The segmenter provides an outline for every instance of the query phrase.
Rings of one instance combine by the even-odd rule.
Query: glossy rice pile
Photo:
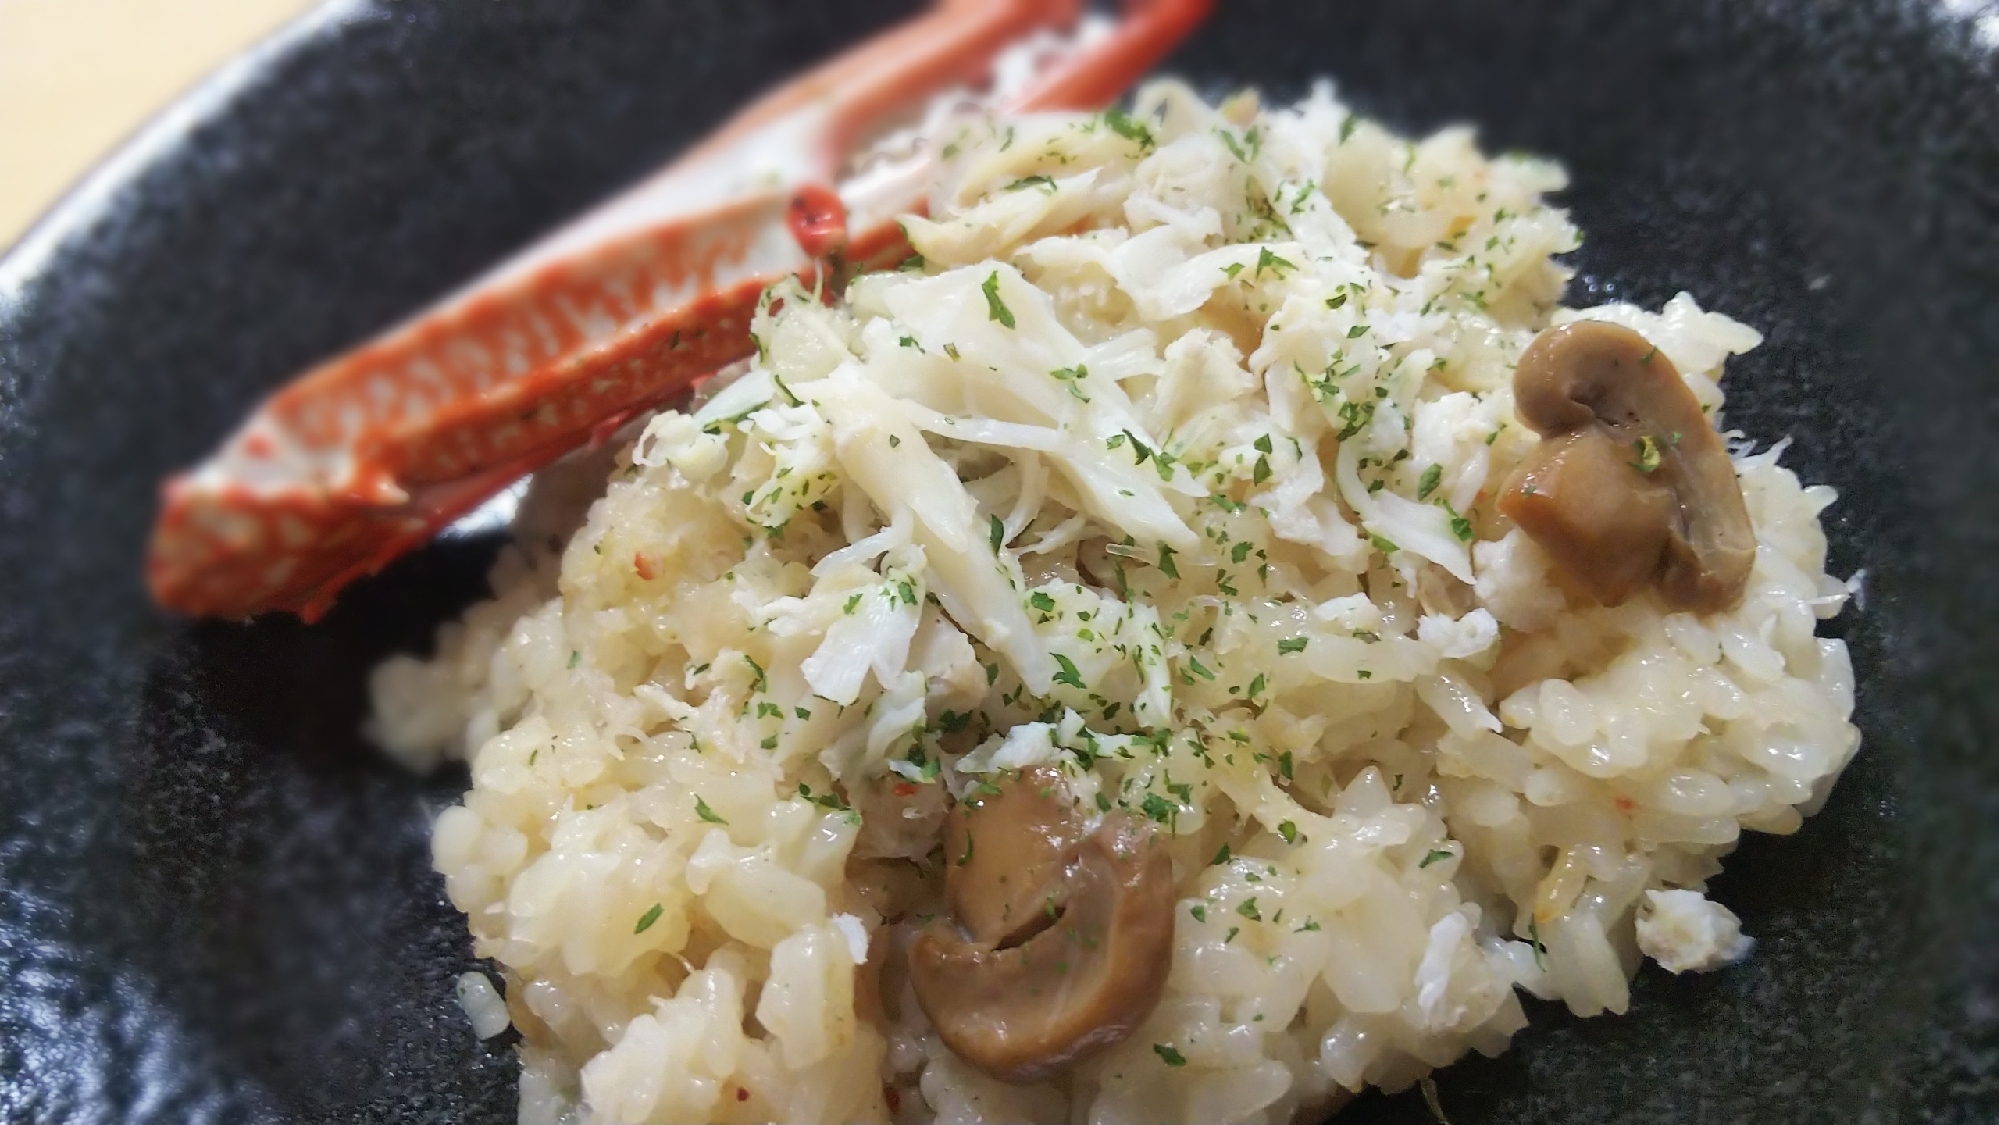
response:
[[[1794,832],[1858,747],[1845,646],[1813,634],[1849,593],[1825,572],[1820,513],[1834,498],[1739,442],[1735,462],[1759,543],[1745,601],[1718,616],[1666,613],[1651,593],[1609,610],[1564,589],[1543,553],[1492,506],[1499,483],[1537,439],[1513,417],[1512,365],[1538,329],[1582,317],[1618,322],[1655,343],[1719,421],[1723,363],[1760,337],[1683,295],[1661,310],[1557,308],[1577,232],[1542,196],[1565,182],[1548,162],[1481,156],[1466,129],[1408,142],[1350,114],[1324,88],[1296,107],[1265,111],[1246,95],[1214,108],[1164,82],[1122,114],[954,123],[927,219],[906,224],[921,261],[857,279],[831,307],[793,288],[772,293],[756,323],[760,359],[688,411],[659,413],[612,463],[578,469],[596,503],[565,543],[558,498],[495,571],[496,596],[442,631],[434,660],[393,659],[376,674],[377,737],[412,762],[463,755],[473,788],[436,821],[434,859],[482,954],[506,965],[504,1010],[481,979],[464,988],[481,1030],[519,1028],[523,1122],[872,1121],[1282,1122],[1312,1116],[1367,1085],[1400,1090],[1470,1050],[1497,1053],[1525,1023],[1519,992],[1560,999],[1580,1015],[1622,1011],[1643,959],[1676,971],[1717,968],[1749,952],[1734,915],[1701,893],[1743,831]],[[1055,763],[1084,809],[1128,809],[1167,838],[1177,883],[1172,966],[1158,1009],[1123,1043],[1043,1086],[1008,1087],[956,1059],[927,1025],[898,962],[920,920],[941,910],[940,823],[954,796],[1001,770]]]

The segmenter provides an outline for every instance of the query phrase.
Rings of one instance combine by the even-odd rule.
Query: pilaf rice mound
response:
[[[1858,745],[1846,647],[1813,632],[1849,595],[1824,569],[1826,487],[1803,487],[1771,448],[1733,459],[1758,541],[1746,597],[1715,616],[1668,612],[1652,593],[1611,609],[1565,591],[1542,551],[1494,507],[1499,484],[1538,439],[1514,418],[1512,367],[1538,330],[1583,318],[1613,322],[1646,336],[1718,420],[1723,360],[1757,346],[1759,334],[1680,295],[1660,310],[1558,307],[1578,231],[1542,197],[1565,184],[1550,162],[1481,156],[1465,128],[1410,142],[1349,114],[1324,86],[1292,109],[1265,110],[1248,94],[1211,108],[1181,84],[1146,87],[1130,114],[956,120],[926,218],[906,221],[918,262],[857,278],[832,306],[787,284],[757,314],[759,358],[694,409],[660,413],[590,481],[588,517],[557,551],[530,534],[495,566],[494,596],[440,631],[435,659],[392,658],[373,677],[376,738],[414,765],[463,755],[473,787],[435,823],[434,859],[483,956],[506,965],[504,1012],[482,977],[464,990],[481,1030],[520,1029],[522,1122],[861,1121],[1288,1122],[1371,1085],[1400,1090],[1471,1049],[1497,1054],[1526,1021],[1515,990],[1563,1000],[1578,1015],[1623,1011],[1642,956],[1678,972],[1726,965],[1749,951],[1734,915],[1700,893],[1743,829],[1789,834],[1816,808]],[[1060,768],[1079,807],[1145,818],[1168,846],[1177,899],[1164,998],[1130,1038],[1038,1086],[998,1083],[948,1051],[923,1015],[899,960],[941,901],[946,807],[983,780],[1038,764]]]

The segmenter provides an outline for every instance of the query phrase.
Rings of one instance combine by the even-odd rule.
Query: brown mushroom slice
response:
[[[1755,534],[1727,449],[1673,365],[1639,333],[1606,322],[1580,321],[1541,332],[1523,355],[1515,373],[1516,412],[1543,439],[1514,472],[1499,497],[1499,508],[1541,546],[1575,585],[1604,605],[1616,606],[1653,584],[1668,607],[1702,613],[1721,611],[1740,602],[1755,557]]]
[[[1550,556],[1575,585],[1604,605],[1618,605],[1655,580],[1678,505],[1672,490],[1632,469],[1633,448],[1596,426],[1544,438],[1541,446],[1527,459],[1501,499],[1500,509],[1515,520]]]
[[[1009,938],[1022,941],[1022,931],[1033,928],[1066,905],[1068,888],[1064,873],[1073,863],[1083,832],[1064,778],[1056,768],[1039,765],[997,785],[978,785],[947,815],[944,828],[947,903],[972,941],[998,943]]]
[[[917,999],[946,1044],[963,1059],[995,1079],[1016,1084],[1037,1083],[1126,1038],[1148,1017],[1159,1001],[1170,966],[1173,940],[1173,872],[1170,858],[1149,827],[1121,814],[1111,814],[1076,850],[1074,863],[1063,875],[1067,905],[1050,924],[1019,943],[966,941],[953,919],[938,919],[919,934],[911,950],[910,971]]]

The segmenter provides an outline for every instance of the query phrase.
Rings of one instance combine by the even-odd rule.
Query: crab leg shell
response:
[[[804,226],[793,210],[819,187],[864,131],[945,81],[984,67],[999,48],[1042,22],[1073,16],[1073,0],[950,0],[935,11],[834,60],[758,101],[669,169],[510,261],[467,290],[368,345],[324,365],[274,395],[207,465],[169,483],[147,564],[147,580],[160,604],[189,613],[234,616],[285,608],[313,620],[347,581],[374,570],[520,476],[571,449],[605,422],[668,399],[699,377],[752,351],[747,327],[761,290],[787,274],[817,278],[817,257],[846,242],[837,228],[839,204],[807,206]],[[1119,90],[1170,45],[1160,13],[1192,9],[1196,21],[1208,0],[1155,0],[1132,18],[1136,30],[1077,60],[1027,100],[1039,107],[1065,103],[1111,83]],[[849,259],[868,266],[898,259],[908,251],[889,216],[917,205],[921,174],[867,200],[867,223],[846,248]]]

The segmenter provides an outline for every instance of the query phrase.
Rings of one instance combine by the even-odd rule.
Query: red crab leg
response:
[[[1127,5],[1128,10],[1106,42],[1058,67],[1015,105],[1018,110],[1083,110],[1106,106],[1118,99],[1132,83],[1171,51],[1208,16],[1214,0],[1141,0]]]
[[[271,397],[206,464],[169,482],[147,560],[147,581],[160,605],[191,614],[239,617],[276,609],[316,619],[344,584],[381,566],[515,480],[625,417],[681,392],[693,380],[754,351],[747,328],[761,291],[787,274],[815,278],[826,254],[843,249],[863,266],[898,260],[908,252],[893,222],[873,222],[846,239],[844,204],[828,183],[858,138],[957,78],[980,77],[998,50],[1033,30],[1073,20],[1077,0],[944,0],[938,7],[761,98],[675,164],[404,325],[308,373]],[[1142,73],[1205,13],[1209,0],[1143,0],[1112,36],[1046,77],[1021,101],[1034,109],[1102,104]],[[914,192],[886,215],[917,206]]]

